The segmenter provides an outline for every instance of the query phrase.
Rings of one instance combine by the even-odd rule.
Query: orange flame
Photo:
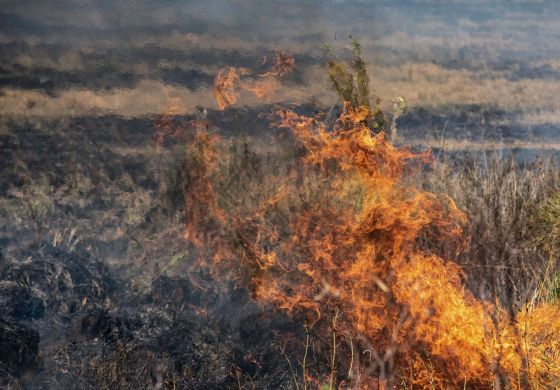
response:
[[[559,352],[560,315],[556,306],[542,305],[520,311],[515,324],[499,305],[480,302],[465,288],[460,267],[422,248],[418,239],[427,234],[438,239],[442,247],[459,252],[469,243],[464,237],[465,217],[447,195],[427,193],[406,183],[405,173],[430,161],[429,153],[416,154],[407,148],[395,148],[382,133],[372,134],[365,121],[371,114],[367,108],[353,109],[347,105],[333,129],[318,120],[283,110],[277,113],[277,127],[291,131],[297,147],[305,151],[304,156],[291,164],[285,177],[266,177],[233,195],[229,184],[231,169],[226,158],[218,158],[225,142],[218,137],[201,134],[188,147],[193,159],[186,188],[187,220],[185,235],[198,251],[202,263],[212,267],[209,258],[229,269],[251,286],[256,300],[290,312],[304,312],[319,328],[322,319],[336,310],[342,312],[338,325],[346,336],[372,346],[369,353],[379,355],[376,371],[356,385],[368,388],[367,383],[391,383],[379,373],[382,363],[392,359],[401,367],[411,367],[413,385],[427,388],[492,387],[500,377],[512,388],[526,388],[536,377],[541,387],[551,386],[552,380],[560,377]],[[266,181],[275,181],[275,190],[263,191]],[[248,196],[250,200],[240,201],[241,196]]]
[[[235,68],[231,67],[226,67],[220,71],[217,75],[215,79],[214,86],[214,92],[216,101],[219,109],[222,110],[232,105],[237,101],[237,97],[235,93],[236,86],[239,81],[239,76]]]
[[[284,75],[290,72],[293,68],[295,61],[293,57],[283,52],[277,51],[275,54],[275,63],[270,71],[259,75],[262,79],[258,81],[252,81],[250,78],[246,80],[241,79],[242,76],[250,76],[249,70],[242,68],[227,67],[221,70],[217,75],[214,82],[214,94],[217,104],[219,110],[223,110],[236,103],[238,98],[239,91],[243,90],[255,95],[258,99],[272,95],[278,88],[278,83],[276,78]],[[261,62],[262,65],[270,61],[266,56]]]

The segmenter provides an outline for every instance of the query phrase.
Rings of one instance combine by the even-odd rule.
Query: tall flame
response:
[[[406,174],[430,161],[429,153],[417,154],[408,149],[394,147],[382,132],[374,135],[366,124],[371,114],[366,107],[353,108],[348,104],[332,129],[319,120],[283,110],[275,113],[278,129],[292,133],[294,149],[303,150],[302,156],[287,167],[286,175],[264,178],[259,182],[245,181],[243,193],[232,194],[233,188],[227,184],[231,174],[231,162],[220,151],[225,150],[227,142],[217,136],[200,133],[188,146],[191,162],[189,178],[185,188],[187,217],[185,236],[198,252],[202,265],[222,264],[217,269],[228,269],[251,287],[255,300],[291,312],[304,312],[316,326],[333,313],[341,313],[337,326],[347,338],[361,341],[376,358],[375,371],[368,374],[391,387],[392,373],[381,372],[395,366],[410,372],[410,382],[416,386],[430,388],[485,388],[502,385],[525,389],[537,381],[541,387],[551,386],[552,380],[560,377],[559,351],[560,314],[554,305],[523,308],[516,317],[517,323],[497,304],[479,301],[464,286],[464,276],[459,266],[440,257],[435,251],[422,248],[420,237],[438,241],[442,253],[462,250],[468,243],[463,230],[467,219],[448,196],[426,192],[407,184]],[[357,386],[368,388],[368,381],[351,375]]]

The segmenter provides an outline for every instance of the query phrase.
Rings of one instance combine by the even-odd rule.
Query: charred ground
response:
[[[305,318],[267,311],[254,302],[249,291],[237,283],[222,285],[206,273],[192,270],[183,239],[184,143],[190,132],[166,140],[163,150],[157,151],[154,139],[154,118],[133,119],[106,117],[58,120],[28,119],[22,124],[8,123],[12,131],[1,136],[2,242],[2,277],[0,295],[3,346],[14,353],[2,356],[3,382],[15,388],[74,388],[77,382],[81,388],[212,388],[221,387],[292,388],[300,373],[297,362],[302,360]],[[464,210],[472,210],[472,250],[456,260],[464,263],[473,293],[481,297],[497,296],[513,307],[518,307],[526,297],[512,292],[517,288],[533,291],[534,275],[547,252],[534,248],[534,235],[527,232],[531,214],[556,190],[556,171],[552,163],[514,164],[513,160],[495,157],[490,167],[478,156],[449,157],[443,153],[432,169],[414,179],[422,187],[449,192]],[[268,125],[249,110],[208,113],[211,121],[228,130],[222,135],[239,140],[239,159],[253,159],[258,170],[267,163],[254,139],[268,130]],[[317,350],[314,357],[315,370],[328,376],[328,351]],[[480,273],[480,269],[494,267],[523,271]],[[302,113],[314,114],[318,108],[300,107]],[[188,122],[193,117],[176,117],[177,122]]]

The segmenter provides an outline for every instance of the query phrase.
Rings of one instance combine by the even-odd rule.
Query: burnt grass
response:
[[[242,285],[232,282],[220,283],[204,272],[189,268],[190,259],[181,237],[183,204],[181,178],[185,134],[166,139],[162,152],[156,152],[154,145],[154,118],[127,119],[115,116],[102,117],[2,119],[5,130],[0,136],[0,251],[0,386],[16,389],[137,389],[296,388],[295,378],[301,379],[300,366],[305,338],[304,319],[269,310],[256,304]],[[235,129],[244,137],[269,129],[266,123],[255,123],[256,111],[231,109],[227,113],[209,112],[209,119],[221,129]],[[440,115],[418,111],[402,119],[404,135],[417,122],[431,120],[439,125]],[[328,374],[327,358],[320,351],[313,361],[315,374]],[[431,189],[450,184],[440,179],[425,182]],[[317,107],[307,106],[297,110],[309,114],[317,113]],[[480,207],[474,200],[465,196],[464,206]],[[469,117],[451,119],[457,125]],[[493,116],[506,114],[487,110]],[[481,111],[474,106],[474,118]]]
[[[129,287],[124,280],[115,280],[101,261],[79,253],[80,249],[70,253],[43,242],[16,257],[26,260],[3,262],[1,292],[2,306],[7,309],[0,324],[0,343],[4,352],[0,359],[4,380],[8,382],[19,376],[18,384],[24,388],[76,388],[76,383],[81,388],[192,388],[206,389],[234,387],[238,380],[262,383],[262,387],[289,388],[292,380],[286,362],[279,352],[271,318],[261,317],[246,310],[242,320],[232,321],[218,313],[202,316],[191,309],[194,301],[212,307],[213,302],[204,302],[218,297],[208,292],[203,299],[186,278],[161,276],[153,279],[150,291],[144,294],[121,293]],[[233,293],[229,306],[239,306],[244,297]],[[285,327],[290,320],[284,317],[280,323]],[[260,359],[264,360],[264,365],[256,364]]]
[[[9,123],[11,133],[0,135],[0,213],[2,221],[0,233],[0,384],[9,388],[42,389],[98,389],[129,388],[209,389],[251,386],[258,388],[292,388],[295,382],[286,356],[301,352],[297,340],[305,337],[302,321],[259,308],[243,288],[232,283],[220,287],[207,275],[195,273],[196,283],[181,270],[183,258],[175,269],[164,263],[184,249],[181,234],[182,194],[173,185],[175,176],[180,176],[181,158],[169,167],[162,167],[153,143],[153,118],[131,120],[115,117],[44,121],[40,119]],[[139,211],[136,204],[121,200],[142,193],[146,200]],[[122,146],[154,154],[153,156],[115,151]],[[167,229],[165,239],[149,241],[146,237],[156,236]],[[181,139],[168,141],[166,148],[181,144]],[[140,252],[150,246],[147,255],[140,259]]]

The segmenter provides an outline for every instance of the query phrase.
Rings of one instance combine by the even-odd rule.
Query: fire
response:
[[[232,105],[237,101],[237,97],[235,93],[236,86],[239,82],[239,75],[235,68],[231,67],[226,67],[219,72],[215,78],[214,87],[215,98],[219,109],[222,110]]]
[[[353,108],[348,104],[332,129],[319,120],[287,111],[275,112],[276,127],[293,139],[293,148],[304,152],[284,167],[286,175],[250,177],[248,166],[235,172],[238,188],[232,181],[232,169],[238,164],[227,155],[228,141],[216,135],[199,132],[187,146],[189,170],[185,191],[187,218],[185,237],[192,245],[202,265],[249,285],[257,301],[291,313],[304,313],[317,329],[327,330],[329,319],[334,312],[341,341],[360,340],[361,349],[368,350],[373,369],[365,374],[357,367],[347,375],[353,387],[369,388],[373,379],[388,388],[395,386],[396,366],[409,377],[409,384],[424,388],[484,388],[495,386],[522,388],[551,386],[552,380],[560,377],[559,352],[560,313],[555,305],[526,306],[516,316],[516,321],[499,305],[477,300],[464,286],[464,276],[459,266],[422,247],[418,239],[427,235],[449,251],[461,251],[469,243],[463,232],[466,217],[446,195],[425,192],[406,183],[406,175],[429,162],[431,155],[393,146],[382,131],[374,135],[366,124],[372,113],[365,107]],[[236,100],[230,89],[240,80],[238,74],[231,67],[218,75],[216,93],[218,104],[222,109]]]
[[[278,50],[275,54],[275,59],[271,70],[259,75],[260,79],[255,81],[251,77],[251,73],[245,68],[241,68],[227,67],[221,70],[217,75],[214,82],[214,95],[219,110],[223,110],[236,103],[241,90],[246,91],[252,94],[258,98],[265,98],[272,95],[278,88],[278,82],[277,78],[285,75],[291,72],[294,66],[295,61],[293,57]],[[260,63],[264,65],[270,62],[267,55]]]
[[[241,90],[251,93],[258,98],[266,97],[272,94],[278,87],[277,83],[274,79],[270,77],[264,80],[254,81],[250,79],[241,79],[241,76],[247,75],[247,71],[241,67],[238,71],[232,67],[226,67],[219,72],[215,79],[214,88],[215,98],[219,109],[223,110],[236,103]]]

